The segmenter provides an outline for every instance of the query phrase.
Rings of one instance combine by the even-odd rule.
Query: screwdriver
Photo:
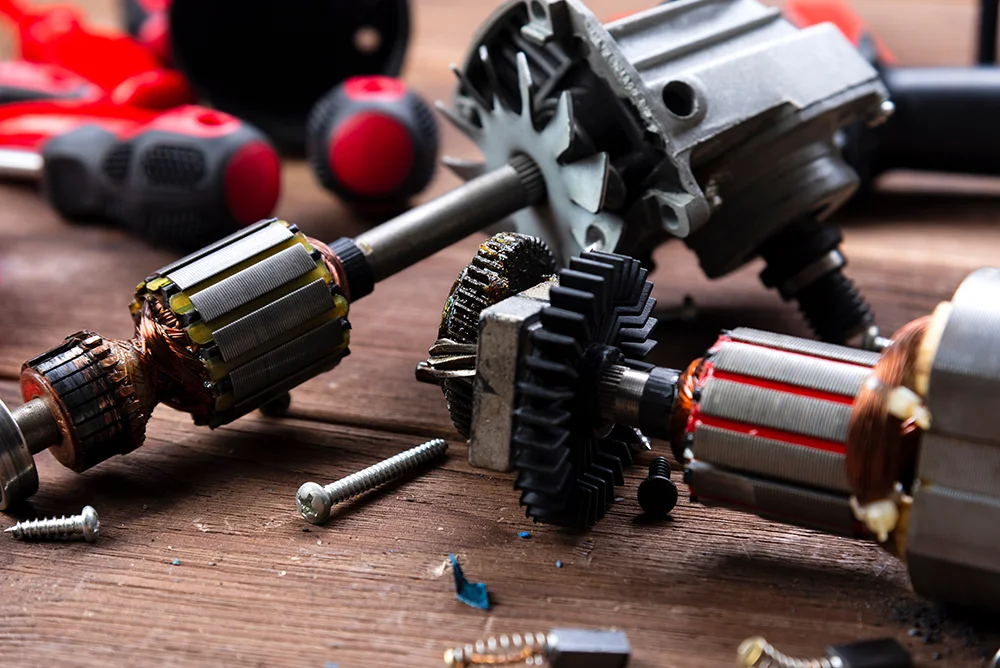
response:
[[[272,145],[259,130],[225,113],[189,105],[159,115],[146,124],[110,124],[100,117],[46,140],[35,151],[21,147],[0,149],[0,179],[41,182],[43,196],[64,217],[71,220],[104,220],[116,223],[154,243],[182,249],[201,246],[272,214],[280,192],[280,161]]]

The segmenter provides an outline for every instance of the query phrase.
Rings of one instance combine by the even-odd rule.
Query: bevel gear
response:
[[[531,333],[532,352],[525,358],[514,421],[513,464],[517,474],[515,486],[522,491],[521,500],[528,516],[538,521],[576,528],[592,527],[615,499],[614,485],[624,485],[623,466],[631,465],[633,454],[647,444],[641,434],[626,426],[609,423],[594,428],[592,416],[596,414],[598,379],[610,365],[645,366],[641,361],[656,344],[648,338],[657,321],[651,315],[656,301],[650,296],[653,285],[645,280],[647,272],[634,258],[592,251],[570,261],[570,268],[559,272],[559,285],[550,287],[549,304],[540,311],[540,326]]]
[[[442,106],[441,110],[457,128],[478,145],[483,155],[483,162],[478,164],[446,157],[444,163],[464,179],[474,178],[504,165],[515,155],[526,155],[537,165],[547,184],[547,207],[529,207],[511,215],[518,232],[547,240],[561,257],[572,256],[589,247],[614,248],[619,242],[624,224],[622,219],[604,210],[610,175],[610,157],[605,151],[582,148],[581,131],[575,119],[572,93],[567,89],[558,94],[546,117],[539,109],[526,53],[516,53],[517,102],[505,100],[499,89],[498,78],[487,45],[479,48],[481,65],[495,86],[487,95],[480,94],[456,67],[455,71],[468,95],[456,99],[456,112]]]
[[[471,425],[473,392],[472,378],[475,374],[476,345],[479,332],[479,317],[483,310],[545,280],[555,271],[554,258],[545,243],[533,237],[509,233],[498,233],[481,245],[471,263],[461,271],[450,292],[444,308],[437,339],[429,351],[430,359],[417,367],[417,378],[441,384],[453,423],[463,436],[468,437]]]

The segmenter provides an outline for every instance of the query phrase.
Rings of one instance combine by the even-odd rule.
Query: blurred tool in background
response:
[[[1000,68],[996,68],[996,20],[997,0],[983,0],[980,22],[979,67],[897,67],[892,55],[844,0],[788,0],[784,11],[792,22],[803,27],[832,21],[877,69],[896,109],[889,121],[876,128],[855,124],[845,130],[844,156],[861,177],[863,192],[871,189],[880,173],[898,169],[992,175],[1000,175]]]
[[[168,12],[171,0],[122,0],[122,11],[126,31],[164,65],[169,67],[173,65],[172,48],[170,43],[169,20]]]
[[[145,48],[126,35],[108,31],[97,31],[84,23],[79,9],[63,5],[38,8],[25,6],[14,0],[0,0],[0,14],[11,22],[18,36],[20,56],[26,61],[57,66],[76,74],[97,87],[114,103],[164,109],[194,102],[193,94],[183,74],[163,67]]]
[[[33,101],[53,100],[76,101],[82,103],[99,100],[103,94],[101,89],[84,78],[60,66],[43,63],[36,63],[18,60],[0,61],[0,105]]]
[[[365,76],[348,79],[322,98],[313,109],[308,125],[307,152],[313,172],[324,187],[350,204],[364,208],[397,208],[426,188],[434,174],[438,151],[438,130],[436,118],[430,106],[401,80],[383,76]]]
[[[273,213],[280,191],[280,160],[264,134],[228,114],[190,105],[166,112],[141,125],[128,120],[106,124],[100,118],[82,117],[79,127],[41,142],[40,150],[28,150],[22,147],[0,148],[0,179],[40,181],[45,197],[62,216],[72,220],[110,220],[149,240],[175,248],[190,249],[208,243]]]
[[[136,0],[123,5],[128,25],[135,38],[87,28],[77,10],[55,7],[33,10],[10,0],[0,0],[0,12],[16,25],[24,60],[0,63],[0,169],[6,179],[41,180],[48,200],[68,219],[112,220],[156,243],[190,249],[218,239],[236,228],[271,215],[279,194],[280,166],[272,145],[255,128],[231,116],[193,107],[178,108],[193,96],[185,74],[169,67],[168,0]],[[383,78],[353,87],[351,95],[332,92],[315,118],[327,136],[316,141],[326,145],[312,162],[322,183],[354,205],[398,205],[426,186],[434,172],[437,152],[437,124],[428,106],[398,80]],[[281,28],[291,31],[282,48],[283,63],[274,63],[274,53],[247,74],[263,87],[262,72],[271,72],[297,100],[295,123],[303,125],[312,102],[345,76],[360,71],[399,71],[408,37],[408,8],[406,2],[376,2],[356,11],[331,2],[313,2],[308,40],[303,38],[300,6],[286,22],[266,21],[272,42]],[[251,65],[241,60],[226,77],[211,79],[218,72],[197,59],[225,60],[224,46],[215,38],[206,50],[189,44],[186,61],[215,84],[203,89],[214,99],[217,84],[223,86],[222,98],[244,102],[238,79]],[[241,43],[264,25],[233,13],[225,28],[238,31],[231,41]],[[323,75],[296,76],[295,68],[317,68],[331,52],[344,55],[335,71],[320,66]],[[214,9],[192,11],[181,4],[178,22],[219,19]],[[260,90],[257,103],[279,94]],[[285,64],[293,69],[276,73],[270,68]],[[248,104],[249,115],[268,118],[269,110],[261,116]],[[159,118],[153,110],[174,110]],[[302,97],[299,84],[313,91]],[[181,40],[189,33],[182,25]]]
[[[173,59],[202,98],[219,108],[255,124],[271,137],[280,147],[301,151],[305,144],[307,119],[316,101],[349,76],[379,74],[394,76],[401,70],[409,38],[410,22],[408,0],[370,0],[348,3],[337,0],[256,0],[250,7],[244,0],[173,0],[169,10],[169,28]]]

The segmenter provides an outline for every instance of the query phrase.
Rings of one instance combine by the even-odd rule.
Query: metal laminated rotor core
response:
[[[530,334],[532,352],[524,359],[515,419],[513,466],[517,472],[516,484],[528,516],[540,522],[578,528],[593,526],[615,499],[615,486],[624,484],[623,470],[646,442],[639,432],[625,425],[598,424],[598,379],[611,365],[634,364],[645,368],[641,361],[655,344],[648,338],[657,321],[650,316],[655,304],[645,270],[636,259],[591,251],[571,260],[569,269],[559,272],[559,285],[550,288],[550,304],[541,310],[539,327]]]
[[[349,305],[338,284],[338,268],[329,264],[319,248],[293,225],[273,219],[256,224],[154,273],[139,286],[131,311],[140,322],[144,308],[155,307],[157,326],[166,327],[178,346],[174,351],[194,364],[177,396],[163,396],[164,403],[177,404],[190,396],[205,395],[196,405],[182,407],[193,414],[197,423],[216,427],[242,416],[320,372],[333,368],[348,352],[350,326],[347,317]]]
[[[440,383],[454,425],[463,436],[469,437],[473,408],[472,378],[476,371],[476,346],[479,334],[479,318],[483,310],[543,281],[555,271],[554,260],[545,243],[531,236],[500,232],[482,244],[473,260],[459,275],[452,288],[444,308],[437,340],[430,350],[430,359],[417,368],[418,379]]]

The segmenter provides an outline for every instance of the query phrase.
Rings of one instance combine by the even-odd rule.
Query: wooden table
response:
[[[635,469],[609,515],[592,531],[580,535],[529,523],[519,508],[510,477],[471,469],[436,388],[416,383],[412,370],[434,338],[441,305],[454,276],[473,254],[478,240],[470,239],[387,281],[352,310],[353,353],[339,368],[296,389],[291,417],[276,421],[253,415],[214,432],[193,426],[188,416],[160,407],[150,423],[146,447],[77,476],[45,454],[37,457],[42,487],[22,516],[70,512],[90,503],[101,512],[105,531],[97,545],[0,542],[0,663],[14,665],[438,666],[447,645],[501,632],[546,630],[554,626],[617,626],[629,632],[636,666],[729,666],[741,639],[759,633],[791,652],[814,656],[830,643],[887,635],[901,638],[923,662],[941,655],[940,665],[975,666],[1000,643],[987,620],[975,621],[976,637],[961,617],[942,623],[910,594],[902,566],[875,547],[681,502],[669,522],[640,522],[634,492],[642,470]],[[17,377],[21,362],[83,327],[122,339],[132,335],[126,306],[136,282],[172,256],[109,228],[66,225],[29,189],[4,186],[0,195],[0,399],[18,404]],[[969,269],[1000,262],[1000,223],[994,183],[899,178],[861,213],[844,217],[851,274],[874,304],[882,327],[891,330],[947,298]],[[795,310],[758,285],[756,264],[716,283],[704,279],[690,253],[677,243],[659,251],[656,296],[666,306],[690,293],[700,309],[695,325],[662,327],[656,361],[680,363],[708,345],[720,327],[745,324],[805,335]],[[971,52],[974,0],[856,0],[905,63],[962,63]],[[330,481],[429,437],[448,438],[452,447],[447,463],[422,476],[340,510],[328,527],[308,528],[295,511],[294,492],[304,480]],[[495,4],[465,0],[421,0],[416,7],[416,31],[407,78],[429,98],[448,98],[452,87],[447,62],[461,58],[468,36]],[[285,193],[278,213],[322,239],[363,230],[360,222],[316,185],[302,162],[285,167]],[[487,614],[458,603],[444,561],[456,553],[470,578],[488,583],[494,605]],[[599,16],[644,6],[641,0],[593,2]],[[445,151],[472,157],[473,147],[446,127]],[[85,2],[97,21],[113,21],[114,0]],[[455,187],[456,179],[441,171],[427,197]],[[907,633],[915,625],[937,628],[927,644]],[[986,196],[953,194],[980,185]],[[914,183],[937,194],[905,192]]]

